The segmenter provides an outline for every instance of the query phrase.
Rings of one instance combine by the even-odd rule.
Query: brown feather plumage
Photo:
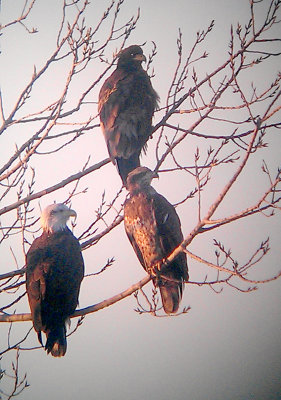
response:
[[[181,299],[184,286],[184,281],[188,281],[188,269],[186,257],[185,253],[180,253],[171,263],[161,269],[159,275],[156,270],[152,271],[152,267],[170,255],[172,252],[183,240],[180,221],[174,207],[150,185],[153,174],[147,167],[140,167],[129,173],[127,181],[127,186],[130,193],[130,198],[125,202],[124,209],[124,222],[126,232],[140,262],[144,268],[149,273],[157,273],[153,283],[159,287],[161,295],[164,310],[168,314],[177,312]]]
[[[56,232],[51,232],[43,231],[42,235],[33,242],[26,256],[26,285],[29,303],[31,311],[34,329],[37,332],[40,343],[42,344],[41,335],[41,331],[46,332],[47,340],[45,349],[54,356],[63,356],[66,351],[66,333],[65,324],[70,315],[72,315],[78,303],[78,299],[80,286],[84,273],[84,265],[79,242],[68,228],[65,225],[65,228]]]
[[[149,77],[142,67],[141,62],[145,60],[142,49],[138,46],[134,45],[123,50],[119,53],[117,67],[110,77],[104,83],[99,94],[99,103],[98,108],[100,116],[101,126],[112,162],[117,164],[118,171],[124,184],[125,184],[128,173],[140,165],[139,156],[152,132],[152,119],[154,112],[158,105],[159,97],[153,88]]]

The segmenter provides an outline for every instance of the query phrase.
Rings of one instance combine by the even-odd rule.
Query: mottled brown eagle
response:
[[[84,264],[79,243],[66,224],[70,216],[76,216],[76,211],[69,209],[65,204],[52,204],[44,209],[41,216],[41,223],[43,231],[42,235],[34,240],[26,256],[26,285],[29,303],[31,311],[34,328],[38,335],[39,342],[43,345],[41,335],[41,331],[45,332],[47,338],[45,348],[46,351],[56,357],[65,356],[67,346],[66,335],[66,322],[73,313],[78,303],[80,285],[84,275]]]
[[[133,45],[123,50],[118,54],[117,67],[110,77],[104,82],[99,94],[99,103],[98,108],[100,116],[101,128],[105,138],[109,154],[113,163],[117,163],[117,168],[122,180],[125,185],[128,173],[140,165],[139,156],[152,132],[152,118],[155,110],[158,106],[159,97],[153,88],[149,77],[140,64],[146,59],[140,46]]]
[[[147,272],[155,275],[154,284],[159,287],[164,311],[168,314],[177,312],[182,296],[184,285],[184,281],[188,281],[188,267],[185,253],[180,253],[169,265],[162,267],[159,262],[168,257],[172,252],[183,240],[180,221],[174,207],[161,195],[151,186],[152,179],[158,175],[145,167],[139,167],[129,173],[127,180],[127,187],[130,193],[130,197],[126,201],[124,207],[124,219],[125,229],[129,239],[140,262]],[[156,267],[152,272],[152,266]],[[160,272],[156,269],[161,267]]]

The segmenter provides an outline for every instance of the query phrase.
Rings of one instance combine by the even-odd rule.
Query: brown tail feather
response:
[[[180,289],[178,284],[174,283],[171,283],[159,286],[163,306],[165,313],[169,314],[176,313],[178,310],[181,299],[181,294]]]
[[[124,185],[126,185],[126,182],[128,174],[136,168],[140,166],[139,154],[138,153],[134,153],[131,157],[127,159],[121,158],[116,158],[118,172],[121,178]]]
[[[51,352],[52,356],[56,357],[60,357],[65,355],[67,347],[66,334],[66,330],[65,326],[60,326],[50,331],[47,335],[47,341],[45,346],[45,350],[49,353]]]

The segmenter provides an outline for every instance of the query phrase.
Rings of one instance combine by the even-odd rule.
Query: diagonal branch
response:
[[[110,298],[103,301],[94,305],[89,306],[85,308],[75,311],[71,318],[89,314],[95,312],[112,305],[121,300],[129,296],[133,293],[141,288],[148,283],[151,279],[150,275],[146,275],[142,280],[131,286],[127,289]],[[4,315],[0,315],[0,322],[19,322],[28,321],[32,320],[30,312],[23,314],[16,314],[10,315],[6,314]]]
[[[4,214],[12,210],[17,208],[21,205],[26,203],[37,198],[39,198],[45,195],[57,190],[78,179],[98,169],[99,169],[110,162],[110,158],[108,158],[101,161],[99,163],[95,164],[88,168],[71,176],[56,184],[43,190],[28,196],[12,204],[1,209],[0,210],[0,215]]]

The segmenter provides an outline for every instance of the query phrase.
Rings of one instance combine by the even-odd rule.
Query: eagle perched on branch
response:
[[[79,242],[68,228],[66,224],[68,219],[72,216],[76,217],[76,212],[63,204],[52,204],[44,209],[41,216],[41,223],[43,230],[42,235],[34,240],[26,256],[26,286],[33,323],[34,328],[38,335],[39,342],[43,345],[41,335],[41,331],[45,332],[47,339],[45,347],[46,352],[51,354],[55,357],[60,357],[65,355],[67,346],[66,337],[66,322],[75,310],[78,303],[78,299],[80,287],[84,274],[84,265]]]
[[[153,88],[149,77],[140,64],[146,59],[140,46],[134,45],[122,50],[118,55],[117,67],[110,77],[105,81],[100,91],[98,109],[100,116],[101,126],[112,162],[117,164],[117,168],[122,180],[125,185],[128,173],[140,165],[139,157],[152,131],[152,118],[155,110],[158,106],[159,96]]]
[[[161,267],[160,261],[168,257],[176,247],[178,247],[183,240],[180,221],[174,207],[161,195],[151,186],[152,178],[159,176],[146,167],[139,167],[129,173],[127,180],[127,187],[130,193],[130,197],[126,201],[124,207],[124,219],[125,229],[128,237],[141,264],[147,272],[155,275],[154,284],[159,287],[163,305],[164,311],[169,314],[177,312],[181,300],[184,287],[184,282],[188,280],[188,267],[185,253],[180,253],[166,266]],[[156,267],[153,271],[152,266]]]

